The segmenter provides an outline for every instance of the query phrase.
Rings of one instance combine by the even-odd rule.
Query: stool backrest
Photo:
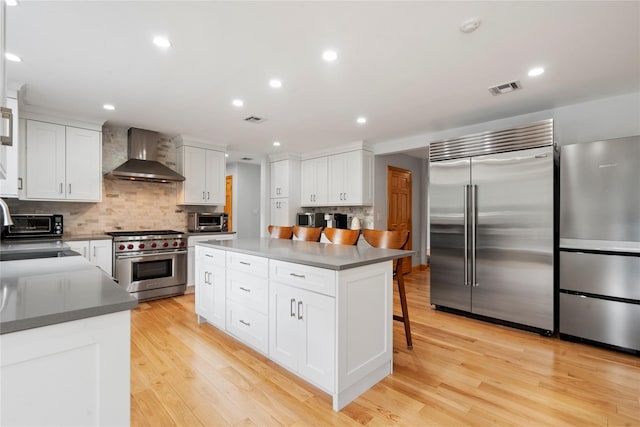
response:
[[[368,243],[373,247],[377,248],[398,249],[402,249],[408,241],[410,232],[406,230],[389,231],[370,229],[365,229],[363,232],[363,236]]]
[[[323,227],[309,227],[293,226],[293,234],[300,240],[318,242],[320,241]]]
[[[293,234],[293,227],[284,226],[280,226],[268,225],[268,231],[271,237],[271,238],[284,239],[291,239]]]
[[[325,235],[330,242],[335,244],[348,245],[356,245],[360,234],[360,230],[341,229],[335,228],[324,228]]]

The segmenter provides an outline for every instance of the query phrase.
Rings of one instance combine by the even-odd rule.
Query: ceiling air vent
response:
[[[247,122],[254,123],[258,124],[264,122],[266,119],[255,116],[250,116],[243,119]]]
[[[498,85],[488,88],[490,93],[495,96],[508,93],[522,88],[521,82],[517,81],[510,82]]]
[[[246,157],[242,157],[241,160],[246,161],[251,161],[254,159],[252,158]]]

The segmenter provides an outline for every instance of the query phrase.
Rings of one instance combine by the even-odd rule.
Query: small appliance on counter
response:
[[[188,230],[191,232],[228,232],[228,214],[223,212],[209,213],[200,213],[194,212],[188,214]]]
[[[327,222],[325,219],[325,213],[298,213],[296,216],[296,225],[306,227],[327,227]]]
[[[334,215],[333,213],[334,222],[334,226],[335,228],[348,229],[349,227],[349,216],[346,214],[335,213]]]
[[[63,237],[63,215],[59,214],[14,214],[10,216],[14,224],[5,227],[2,233],[2,239],[29,239],[36,238],[40,239],[45,238],[55,239]]]

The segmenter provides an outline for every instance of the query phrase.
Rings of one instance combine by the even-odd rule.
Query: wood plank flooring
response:
[[[415,269],[405,280],[412,327],[414,350],[407,350],[402,323],[394,322],[394,373],[338,413],[332,410],[330,397],[264,357],[207,324],[197,325],[193,294],[140,304],[132,313],[131,366],[131,426],[300,426],[307,425],[428,426],[432,425],[603,426],[640,426],[640,357],[576,343],[572,343],[436,311],[429,304],[429,271]],[[396,294],[396,312],[400,310]]]

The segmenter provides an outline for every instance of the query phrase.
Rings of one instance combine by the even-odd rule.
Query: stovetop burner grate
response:
[[[174,230],[144,230],[140,231],[114,231],[108,232],[105,234],[116,237],[129,236],[136,236],[159,235],[168,235],[183,234],[183,232]]]

